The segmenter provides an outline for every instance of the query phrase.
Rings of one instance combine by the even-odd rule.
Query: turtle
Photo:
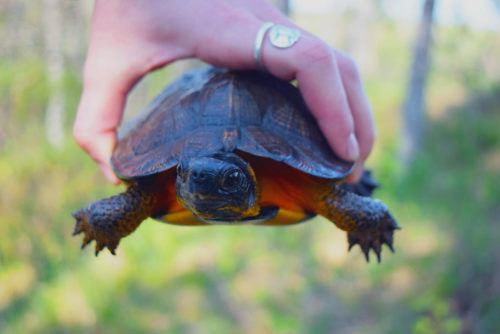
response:
[[[368,261],[370,249],[374,251],[379,262],[382,245],[386,244],[393,252],[393,231],[400,228],[385,204],[369,196],[377,185],[367,170],[358,185],[349,185],[343,181],[353,169],[354,163],[342,160],[331,149],[306,105],[299,91],[292,83],[278,79],[267,73],[253,70],[237,71],[209,66],[186,73],[166,88],[138,117],[119,140],[112,154],[111,163],[115,173],[128,186],[124,192],[92,203],[72,214],[76,221],[73,235],[84,233],[82,248],[95,239],[95,256],[106,246],[113,255],[120,239],[133,232],[147,217],[173,224],[199,226],[216,224],[282,226],[306,221],[317,215],[324,216],[347,234],[349,250],[358,243]]]

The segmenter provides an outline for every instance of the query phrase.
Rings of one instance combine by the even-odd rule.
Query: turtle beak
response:
[[[183,197],[198,198],[207,196],[216,193],[218,185],[217,178],[219,166],[214,166],[213,162],[209,163],[203,159],[199,159],[190,162],[186,161],[180,163],[177,169],[176,189],[178,189]],[[199,196],[193,196],[195,195],[201,195]]]
[[[186,162],[180,163],[177,169],[176,190],[178,200],[181,205],[196,215],[203,215],[204,212],[210,212],[215,207],[217,207],[223,204],[220,199],[218,199],[212,194],[217,193],[218,182],[217,184],[217,173],[214,169],[199,161],[195,161],[192,163]]]

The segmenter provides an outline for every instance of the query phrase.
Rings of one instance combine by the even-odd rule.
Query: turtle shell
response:
[[[140,116],[119,141],[112,156],[112,164],[117,175],[124,180],[131,180],[155,174],[176,166],[181,158],[209,154],[216,151],[240,151],[282,162],[306,173],[319,177],[333,179],[346,177],[352,169],[354,163],[343,161],[334,154],[304,102],[297,88],[289,83],[257,71],[233,71],[211,67],[187,73],[164,90]]]

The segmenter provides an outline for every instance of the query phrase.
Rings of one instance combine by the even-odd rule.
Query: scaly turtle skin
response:
[[[358,243],[367,257],[371,248],[380,260],[381,245],[386,243],[392,251],[393,231],[399,227],[384,204],[369,197],[376,185],[366,171],[359,185],[349,185],[340,183],[352,170],[353,164],[340,159],[333,153],[303,101],[298,90],[294,86],[263,73],[254,71],[237,72],[210,67],[186,74],[161,93],[117,145],[112,157],[112,164],[117,175],[129,185],[125,192],[93,203],[73,214],[76,220],[74,235],[84,232],[83,246],[96,239],[96,254],[106,246],[113,254],[121,238],[133,232],[144,219],[150,217],[170,223],[183,225],[244,224],[269,225],[288,225],[304,221],[318,214],[328,218],[341,229],[347,231],[349,248]]]

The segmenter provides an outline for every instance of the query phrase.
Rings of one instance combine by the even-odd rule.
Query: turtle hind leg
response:
[[[143,220],[151,215],[155,200],[153,195],[140,190],[133,186],[131,186],[124,192],[120,194],[94,202],[80,210],[72,214],[76,221],[73,236],[84,232],[84,237],[82,245],[82,249],[86,247],[92,240],[96,241],[95,251],[96,257],[102,249],[107,248],[114,255],[120,239],[133,232]]]

